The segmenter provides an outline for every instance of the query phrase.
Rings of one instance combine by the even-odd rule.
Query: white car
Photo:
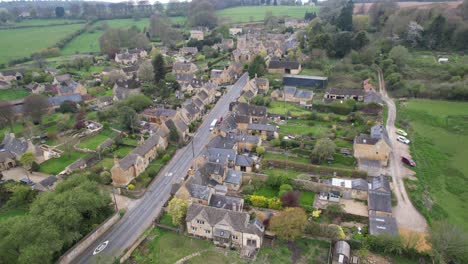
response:
[[[397,139],[398,141],[403,143],[405,144],[409,144],[410,142],[410,140],[403,136],[398,136]]]
[[[401,129],[397,129],[396,132],[397,134],[405,137],[408,135],[406,131],[405,133],[405,131]]]

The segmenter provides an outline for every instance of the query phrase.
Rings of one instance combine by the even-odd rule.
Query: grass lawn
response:
[[[310,134],[316,137],[320,137],[328,133],[330,129],[328,126],[332,123],[328,122],[315,121],[305,120],[297,120],[294,119],[286,121],[286,124],[279,125],[280,129],[280,133],[283,135],[291,134],[296,135],[308,135]],[[312,126],[308,123],[313,122],[314,125]]]
[[[96,135],[84,140],[85,141],[80,142],[79,147],[81,148],[85,148],[93,150],[95,150],[98,146],[100,144],[109,138],[111,138],[113,133],[112,131],[103,129],[100,133],[96,134]]]
[[[118,149],[113,152],[113,154],[119,156],[117,157],[122,158],[124,157],[134,149],[135,148],[124,146],[120,146]]]
[[[267,186],[263,186],[254,192],[255,195],[264,196],[270,198],[278,197],[278,194],[279,190],[277,189],[272,188]]]
[[[311,208],[312,208],[314,201],[315,194],[314,192],[304,191],[300,191],[301,195],[299,201],[301,207],[305,206]]]
[[[273,246],[264,245],[260,250],[256,259],[253,263],[285,264],[288,263],[327,263],[327,258],[330,244],[328,242],[303,238],[296,240],[293,246],[299,254],[295,256],[294,261],[293,258],[292,253],[286,242],[281,240],[275,240]]]
[[[39,171],[43,173],[56,175],[57,174],[64,170],[66,167],[80,158],[84,157],[87,154],[80,152],[75,151],[68,155],[65,153],[59,158],[53,158],[48,160],[41,164],[40,165],[40,169]]]
[[[300,73],[299,75],[308,75],[319,76],[323,76],[325,75],[322,70],[317,69],[313,69],[303,68]]]
[[[272,169],[264,169],[263,172],[264,173],[269,176],[274,175],[272,176],[281,175],[286,175],[291,178],[296,178],[300,175],[305,173],[301,172],[295,171],[291,169],[282,169],[274,168]]]
[[[273,16],[281,16],[299,18],[304,18],[305,12],[307,11],[312,12],[310,11],[318,12],[319,8],[314,6],[245,6],[241,7],[236,7],[224,9],[220,10],[215,13],[224,20],[229,20],[234,23],[243,22],[250,22],[263,21],[267,12],[271,11]]]
[[[85,32],[74,39],[64,47],[60,52],[65,55],[70,55],[78,53],[96,53],[100,52],[100,48],[98,39],[103,33],[103,31],[97,30],[93,32]]]
[[[414,203],[430,221],[438,219],[446,219],[468,231],[468,206],[466,202],[468,198],[468,192],[465,188],[468,184],[468,148],[461,142],[468,142],[468,103],[427,100],[412,100],[400,105],[399,118],[408,121],[411,127],[406,128],[409,132],[409,136],[412,141],[411,148],[411,154],[417,165],[415,169],[418,181],[406,181],[408,191]],[[433,201],[432,207],[426,207],[427,203],[423,197],[428,195]],[[424,193],[426,189],[429,193]]]
[[[289,110],[289,114],[293,117],[312,114],[311,113],[311,111],[299,106],[295,104],[285,102],[273,101],[268,108],[268,113],[285,115]]]
[[[291,161],[296,162],[308,164],[310,164],[310,159],[302,157],[288,157],[285,155],[280,154],[266,153],[264,156],[265,159],[275,159]]]
[[[96,166],[102,167],[106,170],[110,170],[113,167],[114,163],[114,159],[109,157],[106,157],[104,158],[95,165]]]
[[[66,36],[69,35],[83,27],[82,23],[70,25],[55,26],[36,28],[26,28],[6,30],[0,30],[0,53],[0,64],[6,63],[10,60],[29,56],[33,53],[53,45]]]
[[[16,207],[18,208],[13,208],[9,209],[3,208],[0,209],[0,223],[3,221],[7,220],[9,218],[17,216],[22,216],[26,214],[27,214],[28,210],[27,208],[21,207]]]
[[[213,246],[211,241],[192,238],[169,231],[156,228],[151,231],[151,232],[147,240],[132,253],[131,258],[140,264],[145,263],[172,264],[184,257],[199,251],[211,248]]]
[[[172,222],[172,217],[167,213],[165,213],[160,217],[159,222],[160,224],[173,227],[177,227],[178,226],[174,226]]]
[[[4,90],[0,90],[0,100],[13,100],[20,99],[26,97],[30,94],[29,92],[23,89],[6,89]]]

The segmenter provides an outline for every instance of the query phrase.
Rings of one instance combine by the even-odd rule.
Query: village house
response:
[[[308,24],[308,22],[303,19],[287,18],[285,18],[285,27],[298,28],[306,28]]]
[[[164,123],[168,120],[172,119],[179,118],[179,114],[177,110],[164,108],[146,108],[141,114],[142,117],[149,122],[157,124],[160,124]]]
[[[349,100],[351,99],[362,102],[364,99],[365,94],[363,90],[357,89],[348,89],[334,88],[330,88],[326,90],[324,97],[325,100]]]
[[[58,177],[54,175],[52,175],[42,180],[34,185],[33,188],[35,190],[43,192],[46,191],[50,191],[54,190],[56,184],[58,180]]]
[[[190,39],[194,39],[199,40],[199,41],[204,39],[204,32],[201,30],[190,30]]]
[[[128,79],[130,80],[119,80],[114,84],[113,89],[113,99],[114,101],[123,100],[133,95],[141,94],[141,89],[137,87],[139,87],[139,82],[133,79]]]
[[[197,47],[183,47],[179,50],[179,54],[182,56],[188,56],[186,55],[196,56],[198,54],[198,50]]]
[[[230,104],[229,110],[237,116],[246,116],[250,118],[252,123],[253,122],[258,122],[261,120],[265,120],[267,117],[267,108],[263,106],[258,106],[245,103],[234,102]]]
[[[196,76],[192,73],[177,73],[176,75],[175,73],[176,80],[179,84],[181,87],[185,87],[192,83],[192,82],[195,77]]]
[[[0,80],[4,81],[8,83],[12,82],[13,81],[20,81],[23,79],[23,75],[25,71],[24,69],[17,69],[15,70],[8,70],[0,71]]]
[[[179,82],[179,84],[182,83],[185,85],[181,85],[181,91],[185,93],[186,92],[190,94],[193,94],[195,90],[204,86],[205,82],[202,78],[198,78],[195,76],[194,75],[190,81],[191,82]]]
[[[30,152],[34,154],[36,161],[38,161],[42,153],[41,153],[40,149],[36,148],[30,140],[20,139],[15,137],[14,133],[6,133],[0,145],[0,171],[7,170],[13,168],[17,166],[17,161],[19,161],[22,155],[27,152]]]
[[[377,177],[373,177],[370,183],[368,193],[368,206],[369,216],[381,216],[388,217],[392,216],[391,191],[389,182],[385,176],[382,175]]]
[[[254,170],[255,164],[254,160],[250,157],[246,155],[236,155],[235,164],[235,170],[249,173],[253,171]]]
[[[374,235],[379,235],[383,234],[390,235],[398,235],[399,233],[397,223],[395,218],[390,216],[369,216],[369,234]]]
[[[243,32],[242,28],[239,28],[235,27],[233,28],[229,28],[229,34],[233,36],[240,34],[242,34],[242,30]]]
[[[65,96],[75,94],[86,95],[87,93],[87,89],[81,84],[80,83],[73,80],[70,74],[62,74],[64,75],[59,75],[55,76],[52,84],[56,86],[57,88],[57,95],[61,96]]]
[[[218,85],[224,84],[229,82],[229,76],[226,70],[224,68],[223,70],[219,69],[212,69],[210,75],[210,80]]]
[[[271,95],[272,99],[277,101],[281,101],[294,103],[307,107],[311,107],[312,105],[313,98],[314,94],[311,90],[299,89],[297,87],[291,86],[285,86],[284,91],[278,90],[273,91]]]
[[[180,112],[181,116],[190,123],[197,120],[201,118],[201,113],[199,109],[192,103],[191,102],[187,104],[185,104],[183,105],[179,112]]]
[[[189,73],[194,74],[197,72],[198,68],[194,63],[182,61],[178,61],[173,63],[172,71],[174,74],[185,73]]]
[[[224,190],[223,193],[219,192],[220,188],[222,185],[218,185],[217,188],[218,192],[213,194],[212,195],[210,199],[209,206],[211,207],[229,210],[238,212],[242,212],[244,204],[244,200],[242,198],[231,196],[225,195]]]
[[[288,74],[283,76],[283,85],[294,86],[299,87],[303,87],[320,88],[324,89],[327,85],[328,81],[328,77],[319,76],[301,75],[294,75]]]
[[[217,46],[220,50],[225,51],[229,51],[227,50],[233,49],[235,44],[233,39],[225,39],[223,38],[220,44],[217,44]]]
[[[54,109],[59,108],[61,104],[65,102],[66,101],[77,103],[81,103],[83,100],[83,99],[82,95],[78,94],[71,94],[69,95],[59,96],[49,97],[48,100],[50,104],[50,106]]]
[[[268,93],[269,89],[269,80],[265,78],[263,78],[255,77],[250,80],[250,85],[256,89],[258,94],[260,94],[264,95]]]
[[[40,94],[45,92],[46,88],[45,84],[43,84],[35,82],[36,83],[32,83],[25,86],[24,88],[34,94]]]
[[[165,121],[165,124],[169,129],[174,128],[175,128],[181,140],[184,141],[188,140],[189,133],[189,129],[187,124],[180,118],[176,118],[174,119],[170,119]]]
[[[249,124],[247,129],[248,133],[255,135],[260,135],[263,137],[270,139],[275,138],[273,139],[278,139],[279,137],[279,130],[276,126],[272,125],[264,124],[258,124],[252,123],[250,124]]]
[[[378,161],[380,166],[387,166],[389,158],[391,151],[391,147],[384,138],[376,138],[371,136],[363,135],[355,137],[353,146],[354,152],[354,157],[358,160],[358,164],[362,160],[369,160]]]
[[[115,157],[114,160],[114,165],[111,170],[113,185],[120,186],[124,186],[128,185],[131,181],[137,177],[146,169],[150,162],[156,158],[158,154],[158,149],[166,149],[167,145],[167,141],[163,138],[157,135],[151,135],[148,139],[144,140],[140,140],[139,146],[138,146],[127,155],[123,158],[119,160]]]
[[[175,197],[188,201],[191,203],[196,204],[209,205],[210,200],[212,195],[213,195],[213,192],[211,188],[205,185],[195,184],[197,183],[192,183],[192,182],[191,178],[185,183],[183,184],[177,192],[176,191]]]
[[[133,64],[135,63],[140,59],[147,57],[148,53],[143,49],[132,49],[119,53],[115,54],[115,61],[118,63],[127,65],[129,64]]]
[[[238,47],[238,48],[233,51],[232,54],[233,58],[235,62],[246,63],[250,63],[253,58],[255,57],[252,52],[247,49],[242,49]]]
[[[264,226],[257,220],[253,220],[251,221],[248,213],[239,212],[192,203],[189,207],[186,216],[187,232],[191,235],[212,240],[216,245],[225,247],[250,248],[255,251],[257,249],[261,247],[263,240]]]
[[[268,66],[268,71],[269,73],[278,74],[291,74],[296,75],[300,73],[301,69],[301,65],[299,62],[295,61],[280,60],[279,58],[275,57],[269,61]]]
[[[243,172],[241,171],[229,169],[227,173],[226,177],[223,183],[228,189],[228,190],[235,191],[239,191],[242,184],[242,182]]]

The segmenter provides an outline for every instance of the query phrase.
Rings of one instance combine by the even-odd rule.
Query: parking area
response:
[[[26,170],[21,167],[17,167],[9,170],[3,171],[2,170],[3,178],[2,180],[11,180],[18,181],[22,179],[22,178],[26,178],[28,174]],[[38,172],[34,172],[29,174],[29,178],[35,183],[37,183],[45,179],[50,175]]]
[[[368,207],[364,203],[353,200],[344,199],[340,199],[340,204],[343,205],[343,210],[347,213],[355,215],[363,216],[368,217]]]

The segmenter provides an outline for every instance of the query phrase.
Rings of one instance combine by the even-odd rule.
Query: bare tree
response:
[[[43,116],[44,115],[48,112],[50,105],[50,104],[47,98],[43,96],[39,95],[31,95],[27,97],[26,97],[24,101],[23,110],[25,115],[31,118],[34,123],[40,123]]]
[[[137,75],[140,81],[147,82],[149,83],[154,81],[154,72],[152,63],[149,61],[144,61],[139,67],[137,74]]]
[[[14,106],[10,103],[6,101],[0,101],[0,125],[5,126],[5,125],[9,125],[10,127],[10,131],[13,132],[13,124],[16,118],[15,112],[14,110]]]

